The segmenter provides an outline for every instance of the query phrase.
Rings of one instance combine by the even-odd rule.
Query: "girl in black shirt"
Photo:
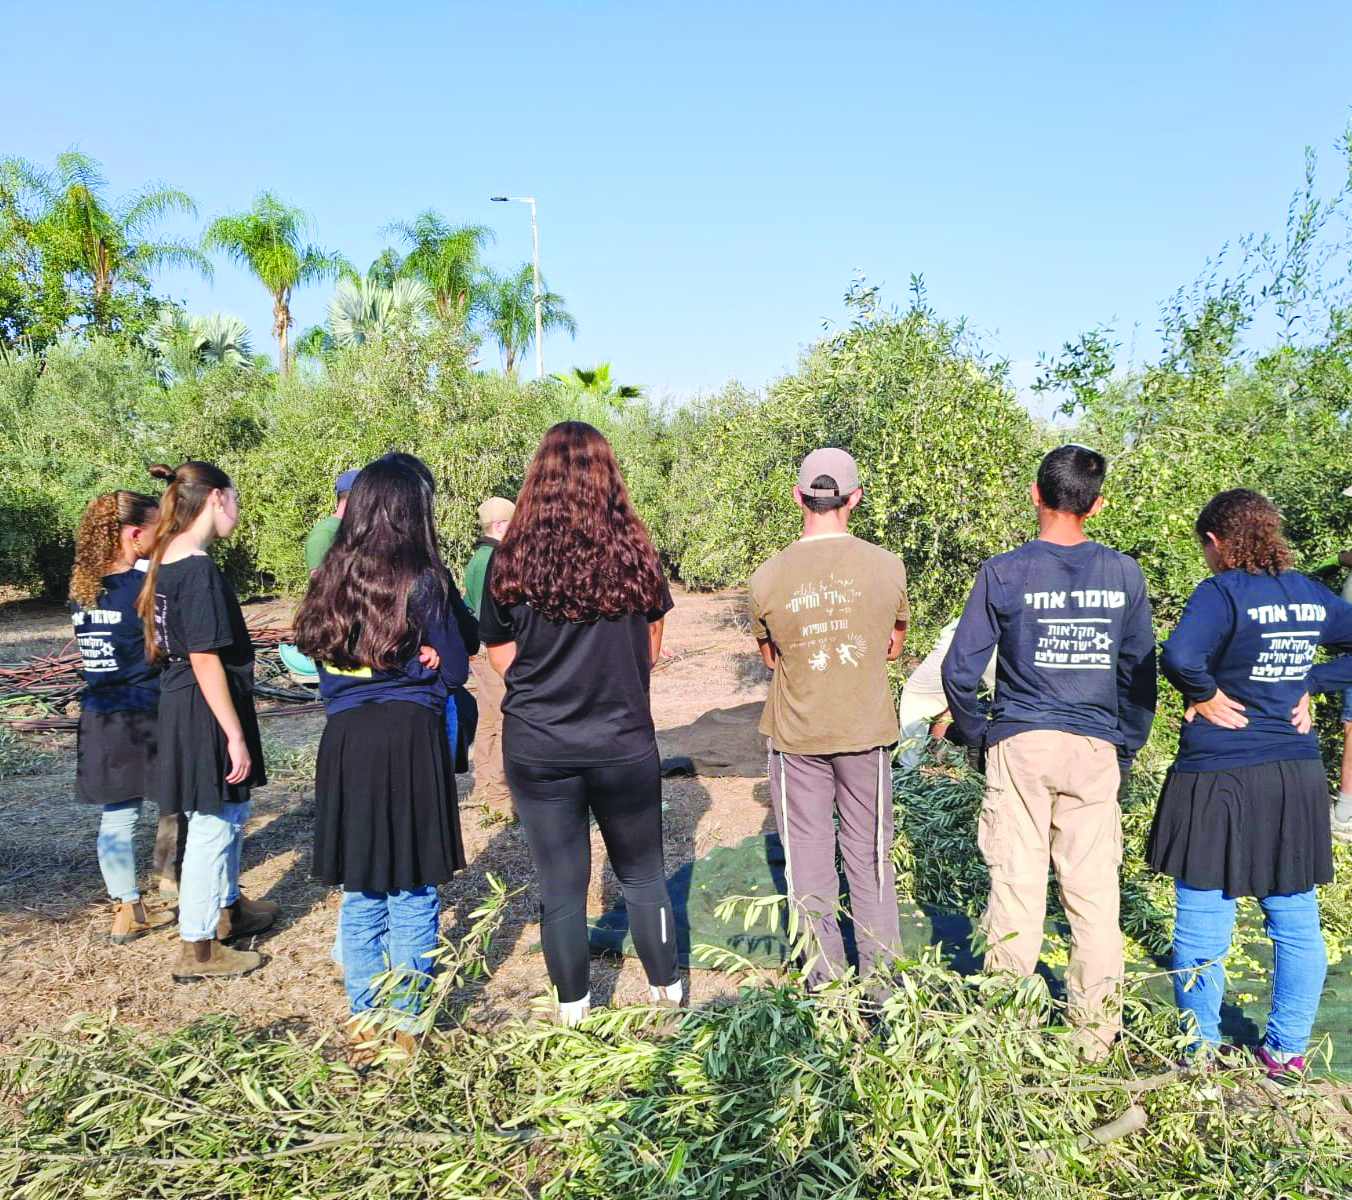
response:
[[[150,472],[169,484],[161,500],[156,543],[139,601],[148,659],[163,664],[160,709],[160,788],[166,807],[186,814],[189,822],[179,895],[180,951],[171,971],[176,982],[241,975],[262,965],[258,953],[228,948],[222,942],[263,931],[275,921],[276,903],[248,901],[239,891],[240,854],[251,788],[267,782],[252,695],[253,647],[236,595],[205,550],[215,541],[230,537],[238,521],[238,498],[228,475],[209,463],[189,461],[174,469],[157,465]]]
[[[504,676],[503,743],[505,775],[539,877],[543,950],[562,1022],[571,1025],[586,1015],[590,1005],[586,896],[590,873],[589,812],[595,818],[625,896],[636,948],[646,970],[653,1002],[674,1007],[682,1001],[672,907],[666,885],[662,846],[660,766],[648,695],[649,671],[660,650],[663,618],[673,605],[652,543],[630,503],[610,445],[593,426],[571,420],[549,429],[528,468],[511,526],[487,567],[479,629],[492,667]]]

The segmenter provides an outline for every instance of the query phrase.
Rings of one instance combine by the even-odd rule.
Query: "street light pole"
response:
[[[539,264],[537,214],[536,203],[534,197],[517,197],[495,196],[489,199],[494,202],[516,202],[529,203],[531,207],[531,223],[532,245],[534,317],[537,379],[543,379],[542,310],[542,294]]]

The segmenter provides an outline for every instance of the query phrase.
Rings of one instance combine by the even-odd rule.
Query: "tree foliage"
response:
[[[155,311],[149,289],[151,274],[165,266],[186,266],[210,277],[211,264],[191,241],[158,236],[163,222],[177,215],[196,216],[196,204],[184,191],[155,183],[117,199],[108,195],[108,183],[96,159],[74,148],[58,155],[51,170],[18,157],[0,158],[0,340],[41,349],[62,333],[84,327],[103,334],[140,327]]]

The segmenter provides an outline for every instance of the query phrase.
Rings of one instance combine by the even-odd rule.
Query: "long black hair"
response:
[[[389,669],[400,665],[417,647],[424,624],[447,611],[451,579],[437,548],[433,516],[433,495],[426,466],[410,455],[388,455],[365,466],[353,484],[340,528],[310,585],[295,621],[296,646],[306,655],[345,671],[357,668]]]

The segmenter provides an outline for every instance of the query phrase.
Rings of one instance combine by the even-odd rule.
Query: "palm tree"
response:
[[[502,349],[505,374],[513,375],[519,360],[534,342],[534,275],[531,263],[523,263],[516,271],[500,276],[486,270],[479,286],[485,318],[485,327]],[[541,282],[541,327],[544,334],[559,329],[567,331],[573,338],[576,334],[576,322],[564,307],[564,297],[549,291],[542,277]]]
[[[396,279],[391,287],[386,287],[368,278],[357,281],[345,278],[339,281],[328,309],[328,329],[334,345],[343,346],[364,344],[385,331],[394,315],[402,312],[411,313],[416,323],[429,312],[433,304],[433,295],[425,283],[415,279]]]
[[[252,371],[254,364],[248,329],[240,319],[219,313],[189,316],[177,307],[165,305],[145,335],[160,361],[161,381],[196,377],[203,367],[221,365]]]
[[[571,390],[602,401],[618,409],[623,408],[628,401],[641,398],[645,392],[642,386],[615,384],[611,377],[611,365],[607,362],[601,362],[590,368],[573,367],[568,373],[555,373],[550,377]]]
[[[171,214],[197,215],[196,203],[185,192],[156,183],[117,199],[107,197],[108,182],[95,159],[74,148],[57,156],[54,169],[49,172],[19,157],[0,159],[0,216],[11,230],[23,234],[54,267],[58,276],[86,280],[88,317],[95,330],[111,331],[115,317],[113,301],[122,285],[148,287],[150,273],[165,266],[187,266],[211,278],[211,265],[197,247],[183,240],[154,240],[155,229]]]
[[[351,267],[340,253],[321,249],[305,240],[313,224],[305,211],[284,204],[273,192],[260,192],[249,211],[216,217],[203,234],[202,249],[221,252],[253,273],[268,290],[273,300],[273,334],[278,344],[278,370],[284,375],[289,369],[288,331],[294,323],[289,306],[294,288],[330,278]]]
[[[396,279],[400,278],[404,271],[404,257],[394,248],[385,248],[373,261],[367,271],[366,278],[387,287],[392,286]]]
[[[490,227],[479,225],[453,225],[434,209],[426,209],[410,222],[395,221],[384,231],[402,236],[409,249],[399,266],[401,274],[421,280],[431,289],[439,316],[444,318],[453,314],[462,324],[475,304],[477,283],[480,271],[480,252],[484,244],[496,239]]]

